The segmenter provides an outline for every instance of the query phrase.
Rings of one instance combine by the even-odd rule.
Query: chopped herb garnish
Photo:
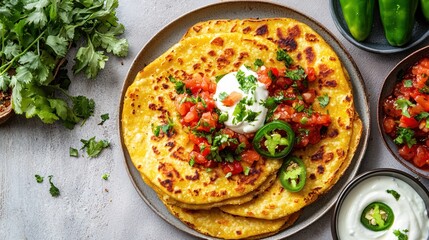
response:
[[[390,194],[398,201],[400,197],[400,194],[394,190],[390,189],[385,191]]]
[[[219,116],[219,122],[222,123],[226,122],[228,119],[228,114],[226,112],[222,112]]]
[[[50,190],[49,188],[50,193],[52,196],[53,197],[58,197],[60,194],[60,190],[53,184],[52,180],[51,180],[53,176],[51,174],[49,177],[48,175],[50,186]]]
[[[411,80],[407,79],[409,80],[404,80],[403,83],[404,87],[407,87],[408,88],[413,86],[413,84],[412,80]]]
[[[304,125],[307,124],[308,120],[308,118],[307,117],[303,117],[300,121],[300,123]]]
[[[429,86],[425,86],[421,88],[419,90],[420,93],[429,94]]]
[[[243,152],[246,147],[246,144],[243,142],[241,142],[237,147],[235,151],[235,154],[239,155],[240,154]]]
[[[158,137],[161,131],[168,135],[169,134],[173,133],[174,129],[174,123],[171,118],[168,118],[168,120],[167,124],[157,125],[159,126],[154,127],[154,125],[152,125],[152,130],[155,136]]]
[[[44,179],[45,178],[37,174],[35,176],[37,183],[42,183]]]
[[[103,125],[105,121],[107,121],[109,118],[109,114],[107,113],[105,114],[103,114],[100,116],[102,121],[97,125]]]
[[[395,236],[396,236],[398,240],[408,240],[408,235],[405,233],[408,233],[408,229],[404,229],[401,233],[401,231],[397,229],[398,230],[394,230],[393,232]]]
[[[247,176],[249,175],[251,168],[247,166],[244,170],[244,175]]]
[[[413,130],[408,128],[398,127],[397,132],[397,136],[394,140],[395,144],[401,145],[403,144],[407,144],[410,149],[417,141],[414,137],[414,133],[415,134]]]
[[[276,81],[277,78],[271,69],[270,71],[269,69],[268,74],[269,78],[273,81]]]
[[[306,78],[306,74],[303,68],[301,67],[297,68],[299,69],[291,70],[286,70],[285,75],[287,77],[291,79],[291,80],[298,81]]]
[[[306,107],[302,104],[298,104],[293,107],[297,112],[302,112],[305,108]]]
[[[195,160],[193,156],[189,161],[189,164],[192,168],[194,166],[195,162]]]
[[[328,94],[325,93],[324,95],[320,96],[317,97],[318,101],[319,101],[319,105],[323,108],[324,108],[328,105],[330,101],[330,96],[329,98]]]
[[[109,179],[110,175],[109,173],[105,173],[102,175],[102,179],[107,181]]]
[[[227,96],[228,98],[229,94],[225,92],[221,92],[219,95],[219,98],[222,102]]]
[[[207,173],[212,171],[212,168],[206,168],[206,170],[205,170]]]
[[[276,55],[277,53],[276,59],[279,61],[283,61],[285,62],[285,66],[288,67],[293,63],[293,59],[290,56],[285,50],[281,49],[278,49]]]
[[[102,140],[98,141],[95,140],[95,137],[93,137],[88,140],[81,139],[81,142],[84,144],[82,148],[80,149],[86,149],[86,153],[87,153],[89,157],[96,157],[100,154],[102,150],[108,147],[109,147],[110,143],[106,140]]]
[[[79,156],[78,151],[77,149],[70,147],[69,149],[69,153],[70,157],[78,157]]]
[[[410,106],[414,106],[414,104],[408,100],[403,98],[400,98],[395,101],[395,105],[396,109],[398,109],[402,111],[402,115],[407,117],[411,117],[408,111],[408,107]]]
[[[260,67],[264,65],[264,62],[260,59],[256,59],[254,63],[255,68],[256,68]]]
[[[187,90],[185,85],[184,82],[180,81],[181,80],[177,80],[172,76],[170,75],[168,78],[170,82],[174,83],[175,85],[175,89],[178,94],[182,94],[186,92],[188,92],[188,90]]]
[[[236,78],[240,86],[239,87],[242,91],[246,93],[253,92],[255,91],[257,84],[257,79],[255,76],[251,75],[245,76],[245,74],[243,71],[239,70],[236,75]]]

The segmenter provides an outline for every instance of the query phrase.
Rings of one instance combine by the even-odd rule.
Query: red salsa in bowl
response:
[[[429,48],[425,48],[411,55],[402,61],[390,74],[387,78],[382,90],[386,93],[381,94],[379,102],[379,125],[391,151],[403,163],[413,171],[417,169],[417,173],[423,173],[424,177],[429,177],[429,52]],[[392,149],[395,144],[397,149]]]

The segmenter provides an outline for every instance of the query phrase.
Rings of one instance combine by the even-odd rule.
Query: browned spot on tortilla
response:
[[[197,170],[196,170],[194,175],[192,176],[190,176],[188,175],[184,177],[188,180],[190,180],[194,181],[199,179],[199,174]]]
[[[224,50],[224,53],[227,58],[232,57],[234,54],[234,50],[232,48],[228,48]]]
[[[213,57],[214,56],[216,55],[215,51],[212,50],[208,52],[208,55]]]
[[[337,85],[337,81],[335,80],[329,80],[325,81],[324,85],[328,87],[336,87]]]
[[[288,29],[288,36],[291,38],[295,38],[301,35],[301,30],[299,26],[297,25],[293,26],[293,27]]]
[[[334,70],[329,68],[327,65],[322,63],[323,64],[319,64],[319,77],[321,78],[325,78],[332,74],[334,71]]]
[[[316,175],[313,173],[312,172],[309,176],[309,177],[311,180],[315,180],[316,179]]]
[[[175,194],[179,194],[182,193],[182,190],[180,189],[174,191]]]
[[[167,150],[171,151],[175,146],[175,142],[174,141],[170,141],[168,142],[164,145],[170,149]]]
[[[169,87],[169,85],[164,83],[163,82],[162,86],[164,89],[168,89]]]
[[[302,60],[302,54],[300,51],[297,55],[297,60],[300,61]]]
[[[217,68],[220,70],[224,68],[224,67],[230,64],[230,62],[226,57],[222,56],[221,55],[218,59],[217,57],[217,65],[218,63]]]
[[[238,59],[241,60],[244,58],[248,58],[249,57],[249,53],[245,52],[241,52],[239,55]]]
[[[251,27],[247,27],[245,28],[241,31],[245,34],[249,33],[251,31]]]
[[[324,170],[324,166],[320,165],[317,167],[317,170],[319,174],[323,174],[325,169]]]
[[[199,32],[200,32],[203,27],[200,25],[195,25],[194,27],[193,25],[193,30],[198,33]]]
[[[160,152],[157,148],[156,146],[152,146],[152,149],[155,154],[158,155],[160,154]]]
[[[224,42],[224,41],[221,37],[217,37],[211,41],[211,44],[218,46],[223,46]]]
[[[349,102],[351,101],[352,97],[348,95],[345,97],[345,99],[348,103]]]
[[[314,161],[322,160],[323,159],[324,151],[325,153],[324,148],[322,145],[317,152],[311,156],[311,160]]]
[[[263,25],[256,30],[256,35],[263,35],[267,33],[268,32],[268,28],[266,24]]]
[[[199,63],[197,63],[193,65],[193,69],[195,70],[200,69],[201,64]]]
[[[328,136],[332,138],[336,137],[336,135],[337,137],[339,133],[338,129],[332,129],[332,131],[328,133]]]
[[[200,58],[202,62],[206,62],[207,60],[207,58],[203,56],[203,57]]]
[[[237,230],[236,233],[237,235],[241,235],[243,233],[239,230]]]
[[[338,156],[340,157],[344,157],[345,155],[345,151],[342,149],[337,149],[337,151],[336,151]]]
[[[173,55],[171,54],[168,55],[164,58],[169,62],[171,62],[173,59]]]
[[[313,63],[315,59],[315,54],[312,47],[310,46],[311,47],[306,47],[308,48],[304,49],[304,53],[306,54],[306,59],[309,64]]]
[[[194,191],[193,189],[194,196],[198,196],[200,192],[200,189],[195,189]]]
[[[331,152],[324,154],[323,159],[323,160],[325,163],[330,161],[334,158],[334,154]]]
[[[182,58],[178,58],[177,60],[181,66],[183,63],[183,59]]]
[[[162,182],[158,177],[158,180],[161,185],[162,186],[168,190],[166,191],[173,192],[173,182],[169,179],[162,180]]]
[[[156,92],[159,88],[159,86],[157,85],[156,86],[155,84],[154,89]]]
[[[330,56],[329,59],[331,61],[336,61],[338,59],[332,56]]]
[[[305,40],[309,42],[315,42],[319,41],[316,35],[311,33],[306,33],[305,36]]]
[[[155,112],[156,108],[156,104],[152,103],[151,102],[148,106],[148,107],[150,110],[154,110]]]
[[[297,42],[292,38],[288,37],[286,38],[282,38],[277,41],[277,45],[278,44],[280,48],[284,49],[289,52],[291,52],[297,49]]]

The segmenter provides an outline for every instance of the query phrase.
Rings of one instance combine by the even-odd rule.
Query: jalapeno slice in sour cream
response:
[[[360,219],[362,224],[368,229],[374,231],[380,231],[388,229],[393,223],[394,221],[394,215],[393,211],[387,204],[380,202],[374,202],[370,204],[363,210],[363,211]]]
[[[285,160],[280,169],[279,178],[282,185],[285,189],[291,192],[297,192],[303,189],[306,181],[306,166],[300,158],[292,156]]]
[[[262,156],[269,158],[277,159],[282,158],[288,155],[292,149],[294,145],[295,141],[295,135],[290,125],[286,122],[279,120],[275,120],[265,125],[259,129],[256,133],[254,138],[252,142],[254,149]]]

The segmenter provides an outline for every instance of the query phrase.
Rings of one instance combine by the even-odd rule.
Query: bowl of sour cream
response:
[[[389,240],[393,239],[424,240],[429,239],[429,218],[428,214],[429,204],[429,193],[425,186],[412,176],[404,172],[393,169],[377,169],[359,175],[346,186],[341,193],[337,201],[332,219],[332,234],[334,239],[342,240],[381,239]]]

